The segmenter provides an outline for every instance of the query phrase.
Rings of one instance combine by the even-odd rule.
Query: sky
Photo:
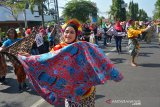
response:
[[[139,9],[144,9],[150,18],[151,17],[153,16],[154,7],[154,3],[155,4],[157,0],[133,0],[134,4],[135,3],[138,3],[139,7]],[[99,11],[98,15],[102,16],[107,17],[107,13],[105,12],[109,11],[110,7],[112,3],[112,0],[90,0],[96,3],[99,10]],[[59,13],[61,17],[63,9],[60,7],[64,7],[67,2],[71,0],[58,0],[58,4],[60,8],[59,9]],[[125,2],[125,3],[129,4],[130,1],[133,1],[131,0],[124,0]]]

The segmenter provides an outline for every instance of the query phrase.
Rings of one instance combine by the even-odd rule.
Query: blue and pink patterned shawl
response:
[[[51,104],[57,104],[63,102],[65,98],[66,98],[73,101],[79,101],[81,97],[87,90],[93,86],[100,85],[98,84],[103,84],[108,80],[120,81],[122,78],[122,76],[115,67],[101,50],[96,46],[90,43],[84,42],[77,42],[73,44],[71,44],[57,51],[51,52],[44,54],[33,56],[27,56],[29,57],[18,55],[19,59],[24,67],[25,71],[29,78],[36,91],[48,102]]]

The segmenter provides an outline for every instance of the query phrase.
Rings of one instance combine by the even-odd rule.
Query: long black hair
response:
[[[8,39],[9,38],[10,38],[9,34],[12,30],[14,33],[14,39],[17,39],[18,35],[15,29],[14,28],[10,28],[7,32]]]

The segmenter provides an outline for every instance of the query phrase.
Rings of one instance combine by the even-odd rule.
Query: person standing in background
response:
[[[106,22],[104,22],[102,23],[102,27],[104,31],[103,39],[104,37],[103,45],[106,46],[107,46],[107,36],[108,36],[106,32],[107,32],[107,26]]]
[[[82,34],[85,40],[85,41],[89,42],[90,38],[91,31],[88,24],[86,22],[83,26],[82,30]]]
[[[19,91],[23,91],[21,90],[26,89],[28,88],[26,82],[25,83],[26,78],[26,74],[25,73],[22,65],[17,64],[17,62],[11,60],[11,62],[14,68],[15,75],[17,76],[17,80],[19,85]],[[5,41],[4,42],[2,46],[0,47],[0,51],[2,51],[13,44],[13,43],[17,43],[15,42],[22,40],[18,38],[17,39],[18,35],[15,29],[13,28],[12,28],[8,30],[7,33],[8,39]],[[4,73],[2,74],[0,79],[2,83],[6,84],[7,83],[6,80],[7,66],[5,60],[6,59],[2,56],[1,55],[0,61],[4,61],[2,62],[0,62],[1,66],[2,66],[2,70]]]
[[[95,44],[99,45],[98,44],[98,40],[97,29],[97,25],[93,23],[92,23],[90,27],[90,29],[93,33],[95,38]]]
[[[53,48],[55,45],[54,39],[56,32],[56,30],[54,26],[53,25],[49,27],[48,30],[48,35],[47,33],[48,37],[49,45],[49,50]]]
[[[107,44],[111,44],[112,35],[111,34],[107,34]],[[107,26],[107,30],[111,28],[112,26],[112,22],[110,21],[108,21]]]
[[[131,56],[131,66],[136,67],[134,66],[138,66],[136,62],[135,63],[135,59],[139,52],[140,46],[138,40],[137,40],[139,35],[146,31],[148,29],[140,29],[136,30],[135,25],[135,21],[133,20],[131,20],[131,26],[128,28],[127,33],[129,41],[128,42],[128,46],[129,52]]]
[[[116,48],[119,55],[122,51],[122,47],[121,44],[122,40],[122,36],[114,35],[115,40],[116,44]],[[119,21],[118,20],[114,27],[117,32],[123,32],[122,26],[121,26]]]
[[[24,38],[25,37],[25,33],[22,27],[20,27],[18,33],[17,32],[18,36],[17,38]]]
[[[158,41],[160,46],[160,20],[158,20],[156,24],[155,22],[156,27],[157,27],[156,31],[158,35]]]

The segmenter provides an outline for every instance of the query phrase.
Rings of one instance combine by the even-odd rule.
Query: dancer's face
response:
[[[76,37],[76,32],[74,28],[70,26],[69,26],[65,29],[64,33],[63,37],[64,35],[64,41],[69,44],[75,41]]]
[[[15,33],[12,29],[8,34],[10,39],[14,39],[15,37]]]

